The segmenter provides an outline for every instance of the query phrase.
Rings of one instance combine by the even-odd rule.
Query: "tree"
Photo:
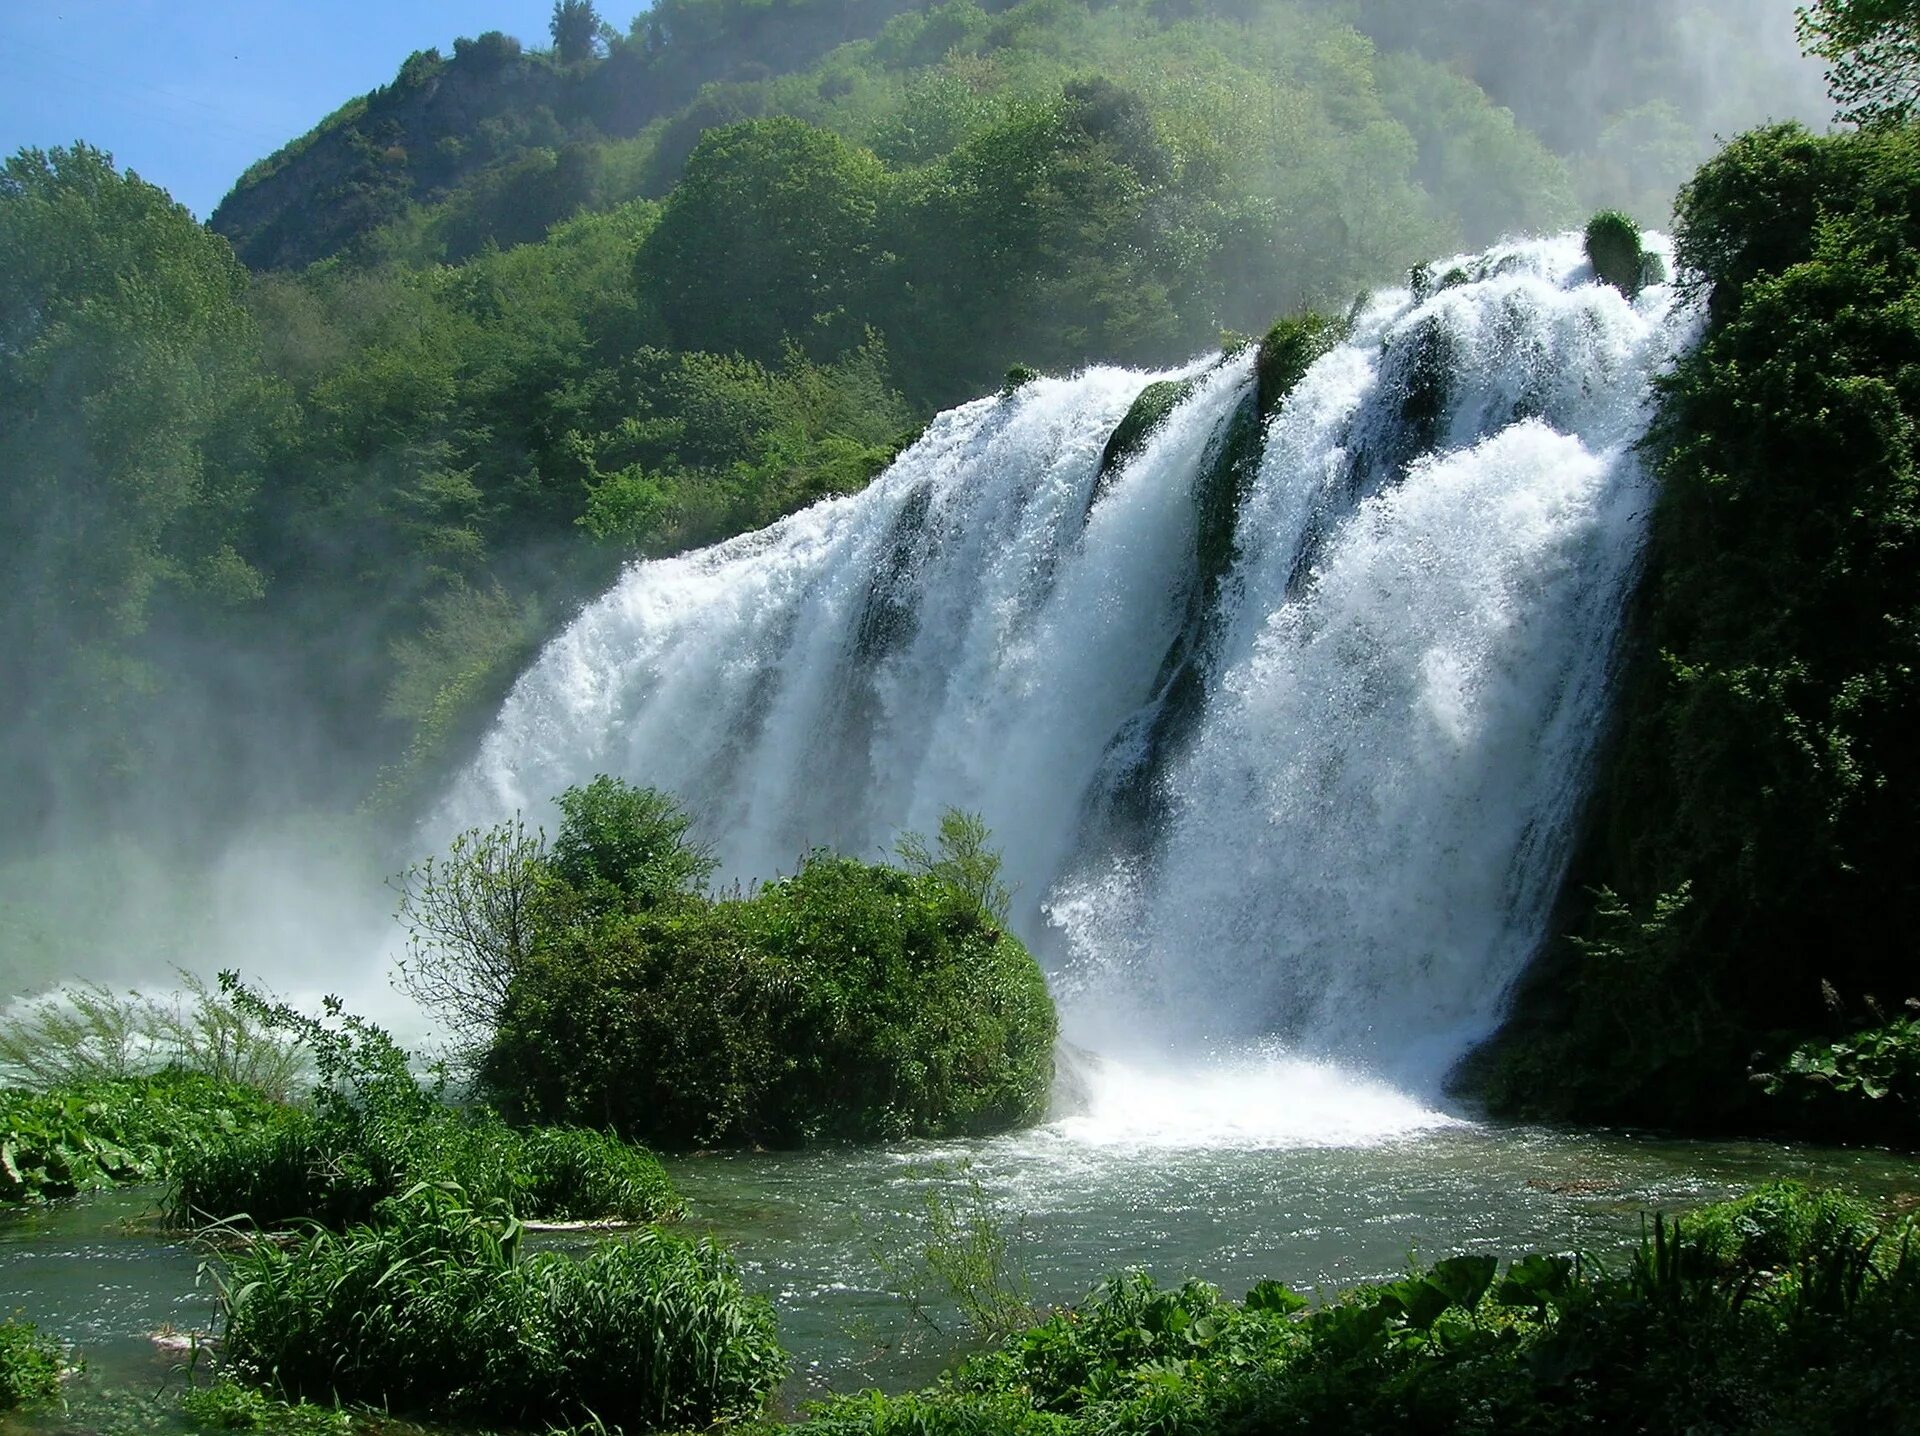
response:
[[[452,1059],[463,1064],[477,1060],[492,1040],[513,986],[535,954],[575,927],[618,912],[646,912],[698,891],[718,865],[708,849],[688,840],[691,818],[667,795],[602,775],[555,798],[563,819],[553,843],[519,817],[457,834],[444,857],[429,857],[390,881],[400,898],[396,916],[408,932],[408,951],[399,964],[398,985],[443,1025]]]
[[[789,336],[813,352],[837,351],[858,343],[863,331],[851,309],[868,274],[875,216],[888,176],[875,156],[824,130],[784,118],[735,124],[707,134],[695,149],[661,219],[639,252],[638,269],[642,291],[654,299],[676,340],[685,347],[743,354],[766,363],[779,360]]]
[[[204,229],[163,191],[115,167],[109,154],[80,143],[69,149],[23,150],[0,165],[0,550],[7,554],[10,592],[0,619],[0,647],[12,669],[0,687],[0,731],[33,781],[45,782],[55,752],[93,778],[126,771],[140,748],[145,703],[163,679],[141,639],[157,607],[184,616],[259,599],[265,581],[242,554],[250,505],[264,469],[263,445],[284,412],[284,396],[264,375],[257,328],[244,303],[248,278],[225,241]],[[33,808],[7,796],[0,803],[18,818]]]
[[[544,894],[550,884],[544,834],[517,817],[489,828],[473,828],[455,837],[445,858],[428,858],[391,881],[400,896],[397,918],[408,930],[408,950],[398,965],[397,984],[444,1025],[455,1061],[475,1060],[490,1041],[512,981],[534,949],[541,927]]]
[[[555,0],[550,25],[550,30],[557,55],[563,64],[572,65],[594,58],[604,27],[590,0]]]
[[[906,831],[896,841],[895,854],[906,870],[933,876],[962,899],[981,921],[1004,928],[1010,919],[1011,893],[1002,880],[1002,855],[990,845],[990,832],[982,815],[949,808],[941,818],[936,843],[930,846],[922,834]]]
[[[1826,62],[1829,92],[1839,107],[1839,119],[1864,126],[1902,123],[1912,117],[1920,100],[1920,0],[1818,0],[1798,10],[1801,40],[1810,54]]]
[[[570,788],[554,800],[563,817],[550,854],[551,870],[591,908],[611,906],[640,910],[655,908],[680,895],[696,892],[708,881],[719,864],[708,848],[689,839],[692,818],[669,796],[651,788],[639,788],[603,774],[587,785]]]

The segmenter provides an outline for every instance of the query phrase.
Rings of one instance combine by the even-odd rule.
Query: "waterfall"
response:
[[[1565,864],[1652,494],[1633,447],[1646,427],[1651,383],[1698,324],[1668,285],[1629,300],[1595,281],[1573,236],[1449,260],[1437,292],[1386,291],[1356,309],[1349,338],[1318,361],[1270,419],[1257,416],[1251,351],[1155,375],[1102,367],[948,411],[868,489],[701,552],[637,565],[550,644],[521,680],[435,820],[441,830],[522,810],[541,818],[553,793],[605,771],[678,793],[738,879],[788,872],[815,845],[877,859],[903,830],[931,831],[949,805],[984,813],[1017,884],[1015,924],[1053,972],[1069,1034],[1105,1050],[1152,1040],[1215,1047],[1265,1040],[1409,1081],[1427,1082],[1497,1021],[1502,996],[1537,943]],[[1186,397],[1116,471],[1100,473],[1109,438],[1145,385],[1183,380]]]

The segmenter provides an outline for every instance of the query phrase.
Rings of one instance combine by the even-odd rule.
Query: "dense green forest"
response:
[[[0,696],[0,792],[16,847],[90,827],[189,829],[234,805],[386,802],[393,811],[460,746],[529,653],[627,558],[709,542],[867,481],[936,408],[994,387],[1007,366],[1174,361],[1309,302],[1333,306],[1450,248],[1570,222],[1599,195],[1656,220],[1717,127],[1761,116],[1801,78],[1761,49],[1702,87],[1740,16],[1726,7],[1576,4],[1522,14],[1477,0],[1422,7],[1287,0],[1258,4],[1027,0],[1014,6],[668,0],[617,33],[584,3],[557,6],[550,50],[491,33],[408,58],[392,84],[343,108],[243,176],[208,228],[87,146],[13,156],[0,180],[0,460],[9,475],[1,536],[24,578],[0,636],[20,672]]]

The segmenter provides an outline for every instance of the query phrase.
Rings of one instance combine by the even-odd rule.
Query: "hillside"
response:
[[[1294,95],[1317,88],[1287,57],[1303,43],[1302,20],[1365,42],[1392,116],[1417,142],[1419,184],[1461,219],[1464,241],[1477,244],[1519,221],[1499,150],[1513,125],[1560,157],[1582,204],[1621,203],[1661,222],[1674,189],[1721,134],[1764,118],[1816,112],[1817,85],[1786,44],[1752,46],[1751,35],[1786,34],[1787,7],[1769,0],[1727,6],[1576,3],[1518,8],[1485,1],[1331,3],[1327,0],[1170,0],[1102,6],[875,0],[667,0],[615,32],[584,6],[594,28],[549,52],[495,32],[409,56],[390,85],[352,101],[243,176],[210,221],[252,269],[297,268],[338,253],[363,258],[391,251],[379,231],[416,226],[418,208],[439,209],[406,257],[460,258],[490,241],[505,246],[537,238],[557,219],[668,192],[702,132],[738,120],[787,114],[824,126],[908,166],[938,158],[987,109],[1087,70],[1170,73],[1210,50],[1200,69],[1216,78],[1240,70]],[[1362,107],[1334,118],[1346,129],[1371,124]]]

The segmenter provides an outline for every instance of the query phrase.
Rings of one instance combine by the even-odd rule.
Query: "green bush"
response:
[[[168,1199],[170,1218],[184,1226],[241,1218],[266,1228],[310,1221],[334,1228],[373,1219],[380,1204],[420,1182],[457,1183],[479,1200],[495,1201],[525,1220],[594,1220],[653,1221],[676,1217],[682,1208],[670,1182],[652,1154],[599,1132],[575,1128],[514,1129],[489,1114],[444,1109],[419,1122],[325,1121],[301,1113],[284,1123],[243,1130],[193,1148],[176,1165]]]
[[[1199,1281],[1164,1290],[1140,1272],[1112,1278],[1088,1299],[968,1361],[930,1390],[896,1399],[871,1393],[824,1402],[803,1429],[815,1436],[964,1436],[998,1430],[1064,1436],[1414,1430],[1506,1432],[1907,1429],[1920,1381],[1909,1351],[1920,1332],[1920,1267],[1911,1220],[1881,1223],[1848,1199],[1782,1183],[1674,1223],[1656,1217],[1640,1247],[1616,1271],[1577,1257],[1532,1254],[1500,1267],[1494,1256],[1456,1256],[1317,1308],[1278,1283],[1259,1283],[1237,1304]]]
[[[952,846],[967,835],[943,825],[943,857],[916,873],[816,853],[797,874],[747,897],[715,902],[693,900],[574,925],[552,935],[515,980],[481,1078],[503,1108],[516,1117],[608,1127],[626,1136],[675,1147],[725,1143],[789,1146],[824,1139],[876,1140],[993,1132],[1038,1119],[1050,1087],[1056,1019],[1038,964],[995,918],[1006,897],[979,844]]]
[[[1807,1042],[1790,1053],[1776,1071],[1758,1076],[1768,1095],[1795,1111],[1795,1126],[1855,1140],[1892,1140],[1908,1147],[1920,1147],[1920,1016],[1906,1015],[1836,1040]]]
[[[182,1227],[241,1217],[265,1228],[309,1221],[336,1228],[373,1219],[383,1204],[420,1184],[457,1185],[476,1201],[499,1205],[522,1219],[656,1221],[679,1214],[678,1197],[653,1155],[601,1133],[578,1129],[515,1130],[489,1112],[455,1109],[415,1079],[406,1053],[379,1027],[334,1011],[334,1024],[265,1005],[240,989],[239,1000],[258,1005],[266,1023],[294,1028],[315,1053],[326,1079],[311,1110],[290,1111],[213,1135],[184,1151],[173,1165],[167,1204],[171,1218]]]
[[[57,1394],[64,1363],[59,1348],[43,1339],[33,1326],[19,1321],[0,1321],[0,1412],[47,1400]]]
[[[549,855],[551,873],[591,910],[618,907],[654,908],[703,888],[719,864],[709,850],[690,840],[691,819],[670,796],[602,775],[585,785],[570,788],[555,800],[563,819]]]
[[[222,1377],[210,1385],[185,1392],[180,1398],[180,1413],[202,1430],[222,1431],[264,1431],[280,1436],[350,1436],[355,1429],[352,1417],[344,1410],[305,1403],[288,1403]]]
[[[194,1073],[166,1072],[147,1077],[76,1083],[42,1092],[0,1090],[0,1204],[44,1201],[116,1185],[149,1182],[165,1176],[203,1143],[280,1122],[287,1111],[253,1088]]]
[[[621,911],[652,908],[685,900],[708,882],[717,863],[708,850],[690,839],[691,818],[669,796],[602,775],[555,798],[563,819],[550,846],[542,829],[529,830],[521,817],[457,834],[444,858],[429,857],[389,882],[401,896],[397,916],[409,933],[408,951],[400,964],[400,983],[450,1034],[452,1058],[466,1067],[480,1060],[493,1035],[513,980],[534,950],[554,932]],[[412,1078],[402,1076],[398,1091],[410,1087]]]
[[[401,1411],[516,1425],[597,1420],[630,1431],[702,1427],[759,1412],[786,1370],[769,1305],[742,1292],[737,1271],[722,1249],[650,1229],[632,1238],[598,1243],[585,1257],[527,1250],[520,1224],[501,1214],[476,1212],[457,1188],[419,1188],[387,1207],[379,1224],[311,1234],[288,1248],[258,1242],[234,1258],[223,1291],[225,1357],[236,1372],[291,1396],[365,1403]]]

